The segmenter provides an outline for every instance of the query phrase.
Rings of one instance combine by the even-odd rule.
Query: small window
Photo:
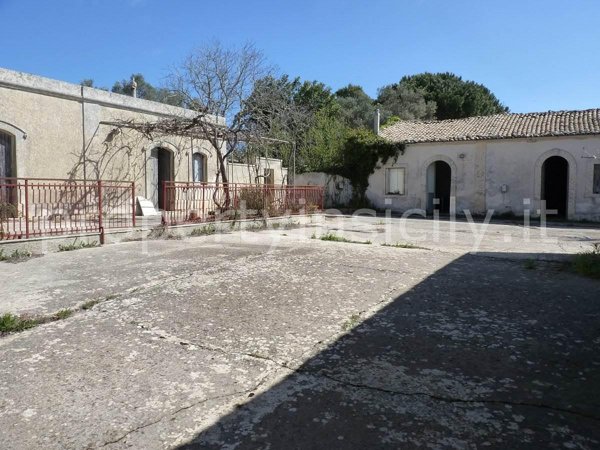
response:
[[[594,166],[593,179],[593,193],[596,194],[600,194],[600,164],[595,164]]]
[[[386,194],[393,195],[404,195],[405,191],[405,168],[388,168],[386,174]]]
[[[193,180],[195,182],[206,182],[205,175],[205,156],[199,153],[194,153],[192,162]]]

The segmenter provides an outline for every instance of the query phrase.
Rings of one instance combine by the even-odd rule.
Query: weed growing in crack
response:
[[[94,300],[90,300],[82,304],[80,307],[81,310],[88,310],[90,309],[97,304],[101,302],[101,300],[100,299],[96,299]]]
[[[62,309],[55,314],[57,320],[62,320],[67,318],[73,315],[73,311],[70,309]]]
[[[364,244],[369,245],[372,243],[370,240],[364,241],[357,241],[348,239],[342,236],[339,236],[334,233],[329,232],[319,237],[320,240],[325,241],[339,242],[346,243]]]
[[[344,331],[348,331],[355,327],[359,322],[360,318],[359,314],[354,314],[350,316],[350,317],[347,321],[342,324],[342,330]]]
[[[24,316],[19,316],[9,313],[0,316],[0,335],[15,332],[23,331],[27,329],[35,327],[38,323],[35,319]]]
[[[409,243],[402,243],[398,242],[393,244],[387,243],[382,243],[381,246],[388,247],[398,248],[411,249],[420,249],[429,250],[428,248],[414,245]]]

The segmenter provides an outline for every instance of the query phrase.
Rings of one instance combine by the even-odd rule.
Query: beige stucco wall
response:
[[[254,164],[236,163],[228,163],[228,171],[229,181],[233,183],[260,183],[264,183],[264,179],[261,175],[265,175],[265,169],[272,169],[274,172],[274,186],[288,184],[288,169],[282,166],[282,161],[279,159],[260,157],[256,159]]]
[[[435,160],[444,160],[452,167],[452,194],[456,199],[456,212],[461,213],[468,208],[472,213],[485,214],[488,209],[494,209],[496,213],[513,213],[521,216],[524,211],[524,202],[528,199],[533,216],[540,209],[542,164],[548,157],[556,155],[563,156],[569,163],[568,215],[570,219],[600,220],[600,194],[593,194],[593,164],[600,164],[600,136],[581,136],[577,137],[552,137],[533,139],[513,139],[451,143],[433,143],[408,145],[404,154],[379,167],[369,179],[368,198],[377,208],[405,211],[412,208],[425,209],[427,200],[426,187],[427,167]],[[385,170],[389,167],[406,167],[405,195],[385,195]],[[505,184],[508,190],[503,193],[500,188]]]
[[[153,121],[167,117],[192,117],[194,113],[188,110],[27,74],[0,69],[0,129],[15,136],[16,173],[12,176],[33,178],[110,179],[136,182],[136,194],[147,198],[148,184],[148,159],[153,148],[162,147],[172,152],[174,181],[187,181],[192,179],[192,154],[197,151],[206,155],[208,180],[213,181],[218,167],[214,150],[207,141],[177,136],[162,136],[156,140],[151,140],[132,130],[123,129],[119,132],[112,126],[101,123],[120,120]],[[218,120],[224,124],[224,119],[212,117],[208,120]]]
[[[485,210],[485,200],[484,196],[485,182],[485,145],[480,143],[474,143],[445,145],[431,144],[408,145],[403,155],[399,155],[396,161],[392,158],[378,169],[370,176],[367,197],[378,208],[402,211],[414,208],[421,209],[426,209],[427,203],[426,180],[427,167],[435,161],[440,160],[447,162],[452,170],[452,195],[456,197],[456,210],[469,209],[474,212],[480,213]],[[405,167],[405,195],[385,195],[385,169],[392,167]]]
[[[487,144],[487,175],[486,190],[488,208],[493,208],[498,211],[511,211],[518,215],[522,215],[524,210],[523,199],[530,199],[532,210],[538,210],[540,206],[543,162],[551,156],[562,156],[569,162],[568,216],[573,219],[600,220],[600,194],[593,194],[593,166],[600,163],[600,136],[582,136],[580,137],[560,137],[507,141],[492,141]],[[505,195],[499,190],[502,184],[508,185],[508,191]],[[596,160],[590,156],[597,156]]]

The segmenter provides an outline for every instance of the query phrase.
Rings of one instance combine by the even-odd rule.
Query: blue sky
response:
[[[404,75],[428,71],[450,71],[488,86],[512,111],[519,112],[600,107],[600,1],[594,0],[363,0],[305,0],[292,2],[283,0],[218,0],[213,2],[192,0],[0,0],[0,66],[77,83],[83,78],[93,78],[97,85],[109,86],[135,72],[142,72],[149,81],[159,85],[171,68],[196,46],[218,38],[227,46],[252,41],[281,72],[306,79],[322,81],[335,89],[350,83],[361,84],[370,95],[375,95],[378,87],[397,81]]]

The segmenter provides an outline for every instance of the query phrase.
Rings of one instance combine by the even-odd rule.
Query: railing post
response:
[[[29,189],[28,179],[25,179],[24,183],[25,189],[25,222],[26,238],[29,238],[30,234],[29,219]],[[17,182],[17,187],[18,185],[18,180]]]
[[[202,213],[202,222],[205,222],[205,191],[207,187],[206,183],[201,185],[202,189],[202,210],[201,215]]]
[[[131,185],[132,205],[132,227],[135,228],[136,224],[136,210],[135,191],[135,182],[132,182]]]
[[[102,190],[102,181],[98,180],[97,184],[98,198],[98,223],[100,235],[100,245],[104,245],[104,238],[103,217],[103,213]]]
[[[167,218],[167,207],[168,203],[167,196],[167,181],[163,181],[163,187],[162,185],[163,193],[163,205],[159,205],[159,207],[162,206],[163,210],[163,222],[167,225],[168,225]]]

